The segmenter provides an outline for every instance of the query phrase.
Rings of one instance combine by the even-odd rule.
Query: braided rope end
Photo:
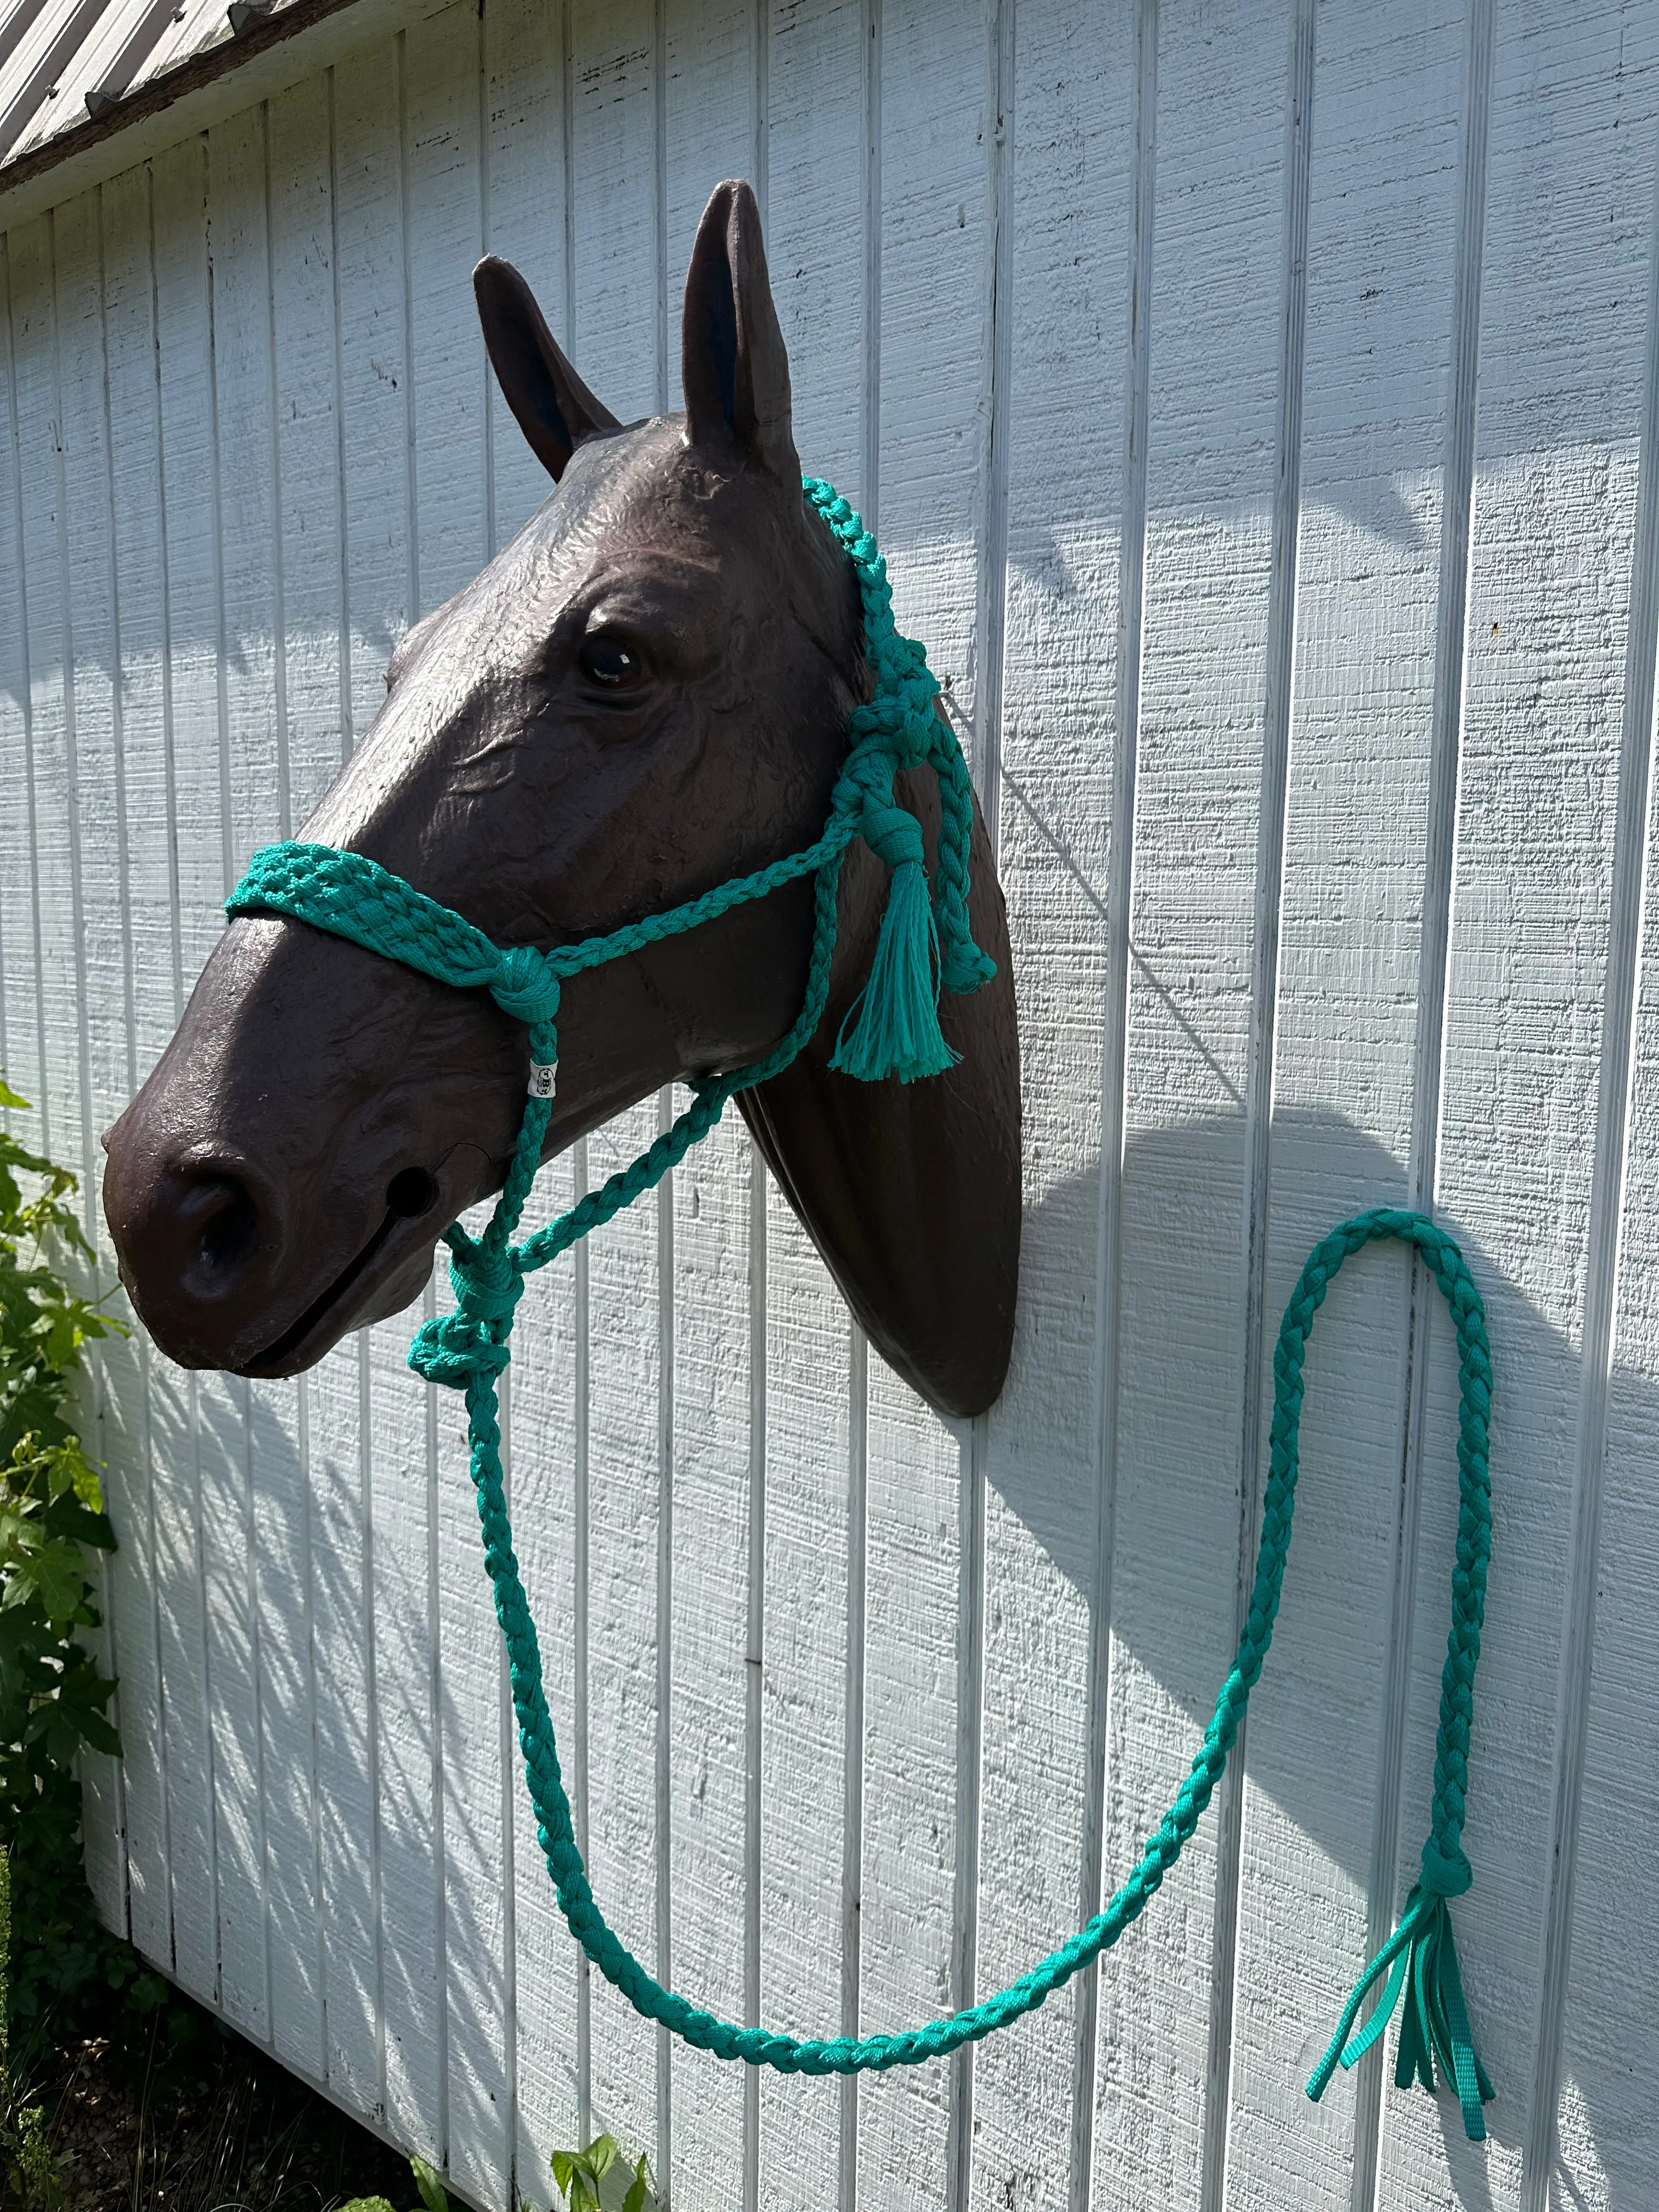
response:
[[[952,939],[946,950],[941,978],[943,988],[956,995],[971,994],[994,978],[997,973],[997,964],[969,937]]]

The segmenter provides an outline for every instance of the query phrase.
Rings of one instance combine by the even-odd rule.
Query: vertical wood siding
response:
[[[126,1759],[88,1762],[88,1862],[103,1911],[184,1986],[490,2208],[550,2200],[547,2152],[605,2126],[647,2152],[676,2206],[822,2212],[1621,2207],[1659,2201],[1652,2102],[1659,1816],[1659,1005],[1644,936],[1659,568],[1659,19],[1641,0],[468,0],[0,239],[0,1065],[38,1107],[27,1128],[83,1175],[100,1290],[114,1275],[97,1207],[98,1136],[158,1057],[252,848],[298,828],[375,711],[391,647],[507,541],[545,488],[487,375],[467,279],[486,248],[522,265],[585,376],[623,417],[678,405],[678,292],[697,212],[722,175],[756,181],[794,377],[799,446],[880,528],[902,623],[928,641],[998,842],[1018,959],[1027,1117],[1023,1309],[1007,1392],[974,1425],[939,1423],[872,1358],[735,1118],[644,1203],[550,1273],[523,1314],[506,1416],[509,1488],[583,1844],[607,1911],[653,1968],[726,2014],[820,2033],[895,2027],[986,1994],[1098,1907],[1185,1772],[1232,1649],[1252,1560],[1275,1317],[1310,1242],[1339,1215],[1381,1201],[1433,1205],[1466,1242],[1492,1319],[1496,1540],[1459,1928],[1474,2017],[1500,2094],[1484,2149],[1371,2057],[1312,2108],[1300,2084],[1413,1872],[1425,1811],[1453,1522],[1454,1366],[1431,1285],[1387,1251],[1345,1274],[1313,1351],[1296,1555],[1241,1770],[1122,1947],[1026,2022],[948,2063],[847,2083],[741,2074],[645,2027],[577,1958],[556,1915],[519,1779],[455,1399],[405,1371],[409,1316],[363,1332],[295,1383],[181,1373],[139,1337],[100,1358],[87,1402],[120,1538],[105,1605]],[[542,1203],[565,1204],[649,1140],[665,1095],[559,1162]]]

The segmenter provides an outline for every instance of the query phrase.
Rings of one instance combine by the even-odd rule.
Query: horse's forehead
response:
[[[678,418],[670,417],[584,442],[578,449],[562,482],[536,518],[532,529],[543,559],[569,556],[574,567],[632,562],[665,574],[684,567],[713,576],[747,543],[745,484],[738,478],[713,470],[688,447]]]

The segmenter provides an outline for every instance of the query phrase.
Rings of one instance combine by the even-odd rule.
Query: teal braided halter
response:
[[[1256,1577],[1237,1655],[1189,1773],[1127,1881],[1097,1916],[1007,1989],[955,2014],[900,2033],[813,2040],[725,2022],[661,1986],[622,1944],[594,1901],[574,1835],[543,1681],[538,1639],[514,1556],[502,1480],[497,1388],[524,1280],[652,1188],[712,1128],[731,1097],[786,1069],[817,1031],[827,1003],[842,857],[856,836],[888,865],[892,882],[870,979],[843,1025],[831,1065],[862,1080],[939,1073],[955,1060],[938,1026],[939,989],[973,990],[995,970],[973,939],[967,914],[972,791],[957,741],[932,704],[938,690],[921,646],[896,632],[884,562],[856,514],[825,482],[805,478],[805,492],[854,564],[875,696],[849,717],[850,745],[821,838],[805,850],[674,908],[574,945],[500,948],[468,921],[362,855],[293,842],[260,850],[226,905],[230,915],[273,913],[303,921],[455,987],[483,988],[529,1030],[530,1088],[512,1164],[489,1224],[476,1240],[456,1222],[445,1231],[457,1308],[416,1331],[409,1364],[429,1381],[464,1389],[487,1568],[508,1655],[514,1708],[539,1838],[562,1911],[579,1945],[641,2014],[717,2056],[809,2075],[883,2069],[945,2055],[1020,2018],[1116,1941],[1151,1900],[1196,1826],[1222,1773],[1271,1642],[1292,1528],[1305,1342],[1332,1276],[1369,1242],[1395,1239],[1415,1247],[1451,1308],[1460,1358],[1460,1504],[1451,1626],[1442,1686],[1431,1832],[1400,1925],[1362,1977],[1308,2088],[1314,2099],[1378,2038],[1408,1984],[1395,2080],[1435,2089],[1435,2063],[1456,2090],[1468,2136],[1485,2138],[1481,2103],[1494,2093],[1473,2046],[1447,1905],[1473,1878],[1462,1844],[1473,1698],[1491,1541],[1488,1428],[1492,1379],[1482,1301],[1455,1242],[1421,1213],[1378,1208],[1340,1225],[1313,1250],[1286,1308],[1274,1357],[1275,1400]],[[561,981],[686,930],[807,874],[816,876],[815,924],[804,1004],[793,1027],[770,1054],[732,1073],[692,1079],[693,1103],[638,1159],[516,1247],[511,1241],[538,1167],[551,1109]],[[929,891],[920,824],[893,797],[895,774],[926,764],[935,772],[943,807],[935,881]],[[1386,1974],[1382,2000],[1354,2033],[1368,1992]]]

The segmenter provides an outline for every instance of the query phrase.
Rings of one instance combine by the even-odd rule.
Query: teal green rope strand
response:
[[[555,987],[558,981],[690,930],[738,906],[765,896],[787,884],[836,864],[858,830],[855,819],[836,815],[816,844],[671,909],[544,953],[526,946],[500,950],[483,932],[364,854],[294,841],[258,849],[226,905],[232,917],[274,912],[302,921],[457,988],[487,988],[507,1012],[518,1012],[514,990]]]

